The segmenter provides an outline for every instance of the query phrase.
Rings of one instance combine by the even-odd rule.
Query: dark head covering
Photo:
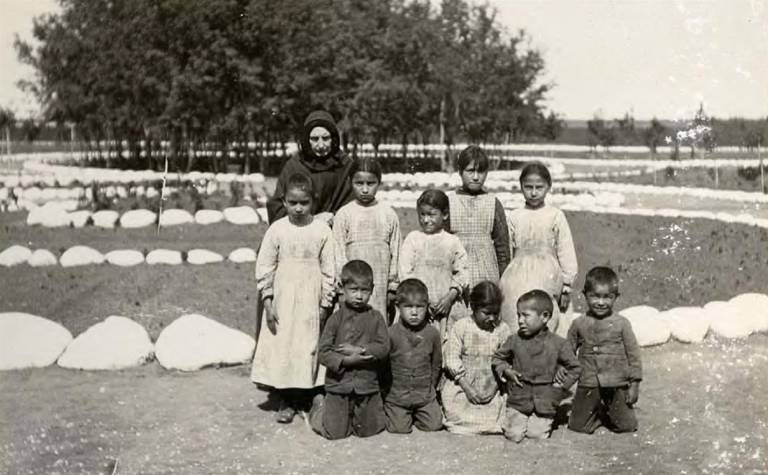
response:
[[[317,110],[309,114],[305,120],[300,139],[300,148],[301,156],[309,168],[315,170],[324,170],[338,166],[342,160],[342,154],[340,146],[340,136],[337,125],[330,113],[322,110]],[[317,157],[312,151],[309,141],[309,137],[311,130],[316,127],[322,127],[329,131],[331,135],[331,149],[328,156],[323,158]]]

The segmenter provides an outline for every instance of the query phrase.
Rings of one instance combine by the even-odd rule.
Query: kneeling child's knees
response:
[[[506,439],[514,442],[519,443],[525,438],[525,432],[516,431],[502,430],[503,434]]]

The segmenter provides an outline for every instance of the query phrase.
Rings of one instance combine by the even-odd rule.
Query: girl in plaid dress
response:
[[[509,236],[506,217],[503,207],[499,200],[485,191],[483,186],[487,176],[490,163],[488,157],[480,147],[472,145],[464,149],[460,154],[457,161],[457,167],[462,180],[462,186],[457,190],[448,194],[450,202],[450,231],[459,237],[468,254],[470,276],[469,283],[471,288],[485,279],[496,283],[509,262],[510,257]]]
[[[387,319],[390,303],[398,285],[397,275],[401,237],[399,218],[392,208],[376,200],[376,194],[381,181],[382,171],[378,162],[372,158],[358,158],[353,163],[349,172],[355,200],[341,208],[334,217],[333,230],[334,238],[337,245],[337,276],[341,276],[341,270],[348,261],[358,259],[370,265],[373,270],[374,282],[370,305]]]
[[[498,319],[502,297],[500,289],[493,282],[485,281],[475,286],[470,294],[470,304],[472,311],[472,318],[465,318],[458,321],[450,329],[448,339],[443,349],[444,367],[448,376],[441,393],[445,416],[445,427],[451,432],[463,434],[501,434],[500,426],[505,402],[491,368],[491,358],[511,334],[509,327]]]

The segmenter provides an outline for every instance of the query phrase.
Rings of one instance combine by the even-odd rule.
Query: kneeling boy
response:
[[[525,437],[533,439],[545,439],[549,437],[558,404],[567,394],[566,389],[575,383],[581,373],[581,367],[569,343],[563,338],[549,331],[547,324],[553,312],[552,298],[544,290],[533,290],[521,296],[517,303],[519,329],[517,335],[511,335],[493,356],[492,366],[497,376],[506,384],[507,396],[507,407],[502,422],[502,430],[506,438],[520,443]],[[563,371],[561,383],[554,382],[559,366]]]
[[[438,330],[428,323],[426,316],[429,303],[428,291],[426,285],[418,279],[407,279],[398,286],[396,296],[400,319],[389,328],[390,346],[390,372],[391,384],[386,394],[384,406],[388,431],[394,433],[410,433],[413,426],[423,431],[437,431],[443,427],[442,411],[437,401],[436,388],[442,368],[441,338]]]
[[[312,428],[327,439],[341,439],[353,434],[359,437],[367,437],[385,430],[385,421],[379,383],[379,373],[389,351],[389,339],[384,319],[381,314],[368,305],[373,287],[373,275],[371,267],[362,260],[351,260],[343,267],[341,272],[344,300],[340,307],[327,321],[319,343],[319,362],[327,368],[325,383],[326,397],[316,396],[310,416]]]

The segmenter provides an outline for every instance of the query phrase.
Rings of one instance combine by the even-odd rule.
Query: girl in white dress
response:
[[[540,289],[545,291],[553,297],[555,310],[548,324],[552,332],[557,329],[560,313],[565,311],[570,303],[570,291],[578,270],[576,254],[570,228],[563,212],[559,209],[545,203],[545,198],[552,185],[551,177],[547,168],[539,162],[531,162],[522,169],[520,177],[521,189],[525,199],[525,207],[508,212],[508,220],[512,253],[512,260],[503,274],[499,284],[504,296],[500,318],[516,333],[518,327],[516,304],[519,297],[530,290]]]
[[[328,316],[333,303],[335,270],[334,247],[331,229],[322,220],[313,218],[311,211],[314,194],[311,180],[306,175],[296,174],[289,178],[283,200],[287,215],[274,222],[265,233],[257,259],[255,273],[258,288],[262,297],[267,329],[261,330],[253,363],[251,377],[253,382],[274,388],[280,402],[277,421],[285,424],[292,421],[302,400],[311,398],[310,390],[324,384],[324,368],[318,364],[317,352],[322,321]]]

